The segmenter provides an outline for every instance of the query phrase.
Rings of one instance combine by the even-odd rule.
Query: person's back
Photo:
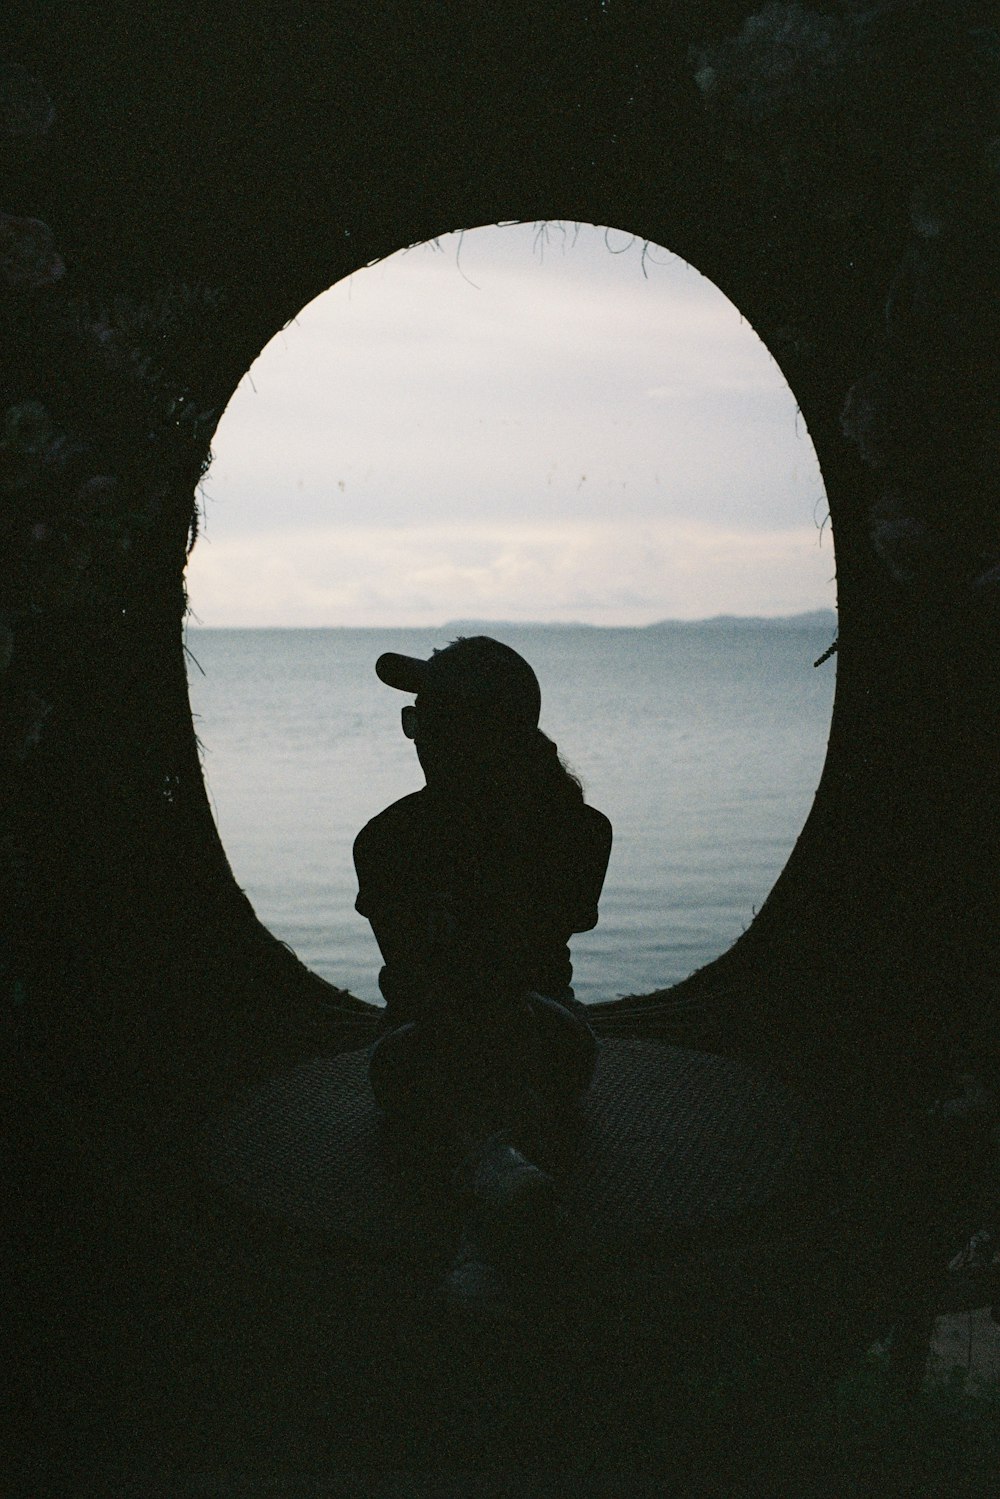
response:
[[[379,980],[391,1023],[427,1018],[441,1010],[467,1010],[471,1021],[487,1002],[484,987],[487,979],[518,994],[534,991],[554,997],[566,995],[573,976],[568,943],[572,934],[590,929],[597,923],[597,904],[610,850],[611,826],[603,814],[580,801],[542,819],[539,809],[523,801],[498,817],[495,810],[454,802],[427,787],[394,803],[365,826],[355,841],[354,854],[359,882],[358,911],[370,919],[385,959]]]

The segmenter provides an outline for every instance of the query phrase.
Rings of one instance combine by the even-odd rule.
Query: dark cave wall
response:
[[[306,303],[343,275],[408,243],[506,218],[610,223],[681,253],[739,306],[784,368],[823,465],[836,545],[840,638],[831,746],[813,812],[773,894],[737,946],[676,991],[602,1009],[601,1027],[671,1036],[694,1022],[714,1044],[750,1048],[794,1072],[806,1059],[849,1069],[866,1042],[879,1067],[936,1065],[943,1042],[967,1039],[989,1013],[996,920],[984,873],[997,856],[995,586],[975,582],[996,565],[995,386],[984,377],[996,355],[996,72],[987,7],[772,6],[746,31],[747,6],[665,4],[335,7],[295,4],[102,10],[103,21],[67,5],[11,8],[5,55],[43,83],[56,108],[51,124],[3,136],[4,212],[48,224],[66,273],[5,286],[4,409],[40,401],[70,442],[61,465],[35,453],[4,490],[10,550],[5,879],[9,893],[8,1016],[38,1075],[103,1119],[108,1097],[199,1090],[313,1046],[359,1044],[374,1023],[365,1008],[319,983],[261,929],[233,881],[204,796],[184,678],[182,573],[197,483],[219,413],[259,349]],[[54,540],[44,566],[30,542],[40,523]],[[90,480],[113,478],[101,510]]]

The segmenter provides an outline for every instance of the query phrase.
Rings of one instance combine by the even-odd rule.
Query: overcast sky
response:
[[[221,421],[204,490],[205,523],[187,572],[192,609],[203,625],[436,625],[459,618],[635,624],[724,613],[776,615],[835,605],[834,560],[822,484],[811,442],[783,377],[752,329],[712,283],[677,258],[588,225],[540,238],[534,225],[480,228],[398,254],[331,287],[269,344],[239,388]]]

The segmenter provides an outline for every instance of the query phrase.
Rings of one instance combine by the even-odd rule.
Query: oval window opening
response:
[[[209,790],[232,868],[265,924],[328,981],[377,1002],[378,947],[355,905],[352,839],[369,817],[423,783],[412,747],[399,730],[400,695],[377,682],[373,662],[386,649],[425,656],[459,634],[488,633],[510,644],[533,664],[542,686],[542,725],[615,830],[598,927],[573,939],[574,988],[585,1002],[650,991],[676,982],[732,945],[767,895],[797,839],[821,773],[833,704],[834,662],[812,669],[835,635],[833,553],[818,462],[789,387],[761,341],[717,287],[671,253],[617,231],[588,226],[518,224],[480,228],[401,252],[334,285],[270,342],[236,391],[219,427],[204,495],[204,523],[188,568],[190,689]]]

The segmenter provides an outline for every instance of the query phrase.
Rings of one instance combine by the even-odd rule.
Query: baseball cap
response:
[[[451,711],[496,714],[501,711],[505,717],[532,729],[537,727],[540,710],[540,689],[535,673],[527,661],[509,646],[487,636],[459,637],[427,659],[388,652],[376,660],[376,674],[385,684]]]

